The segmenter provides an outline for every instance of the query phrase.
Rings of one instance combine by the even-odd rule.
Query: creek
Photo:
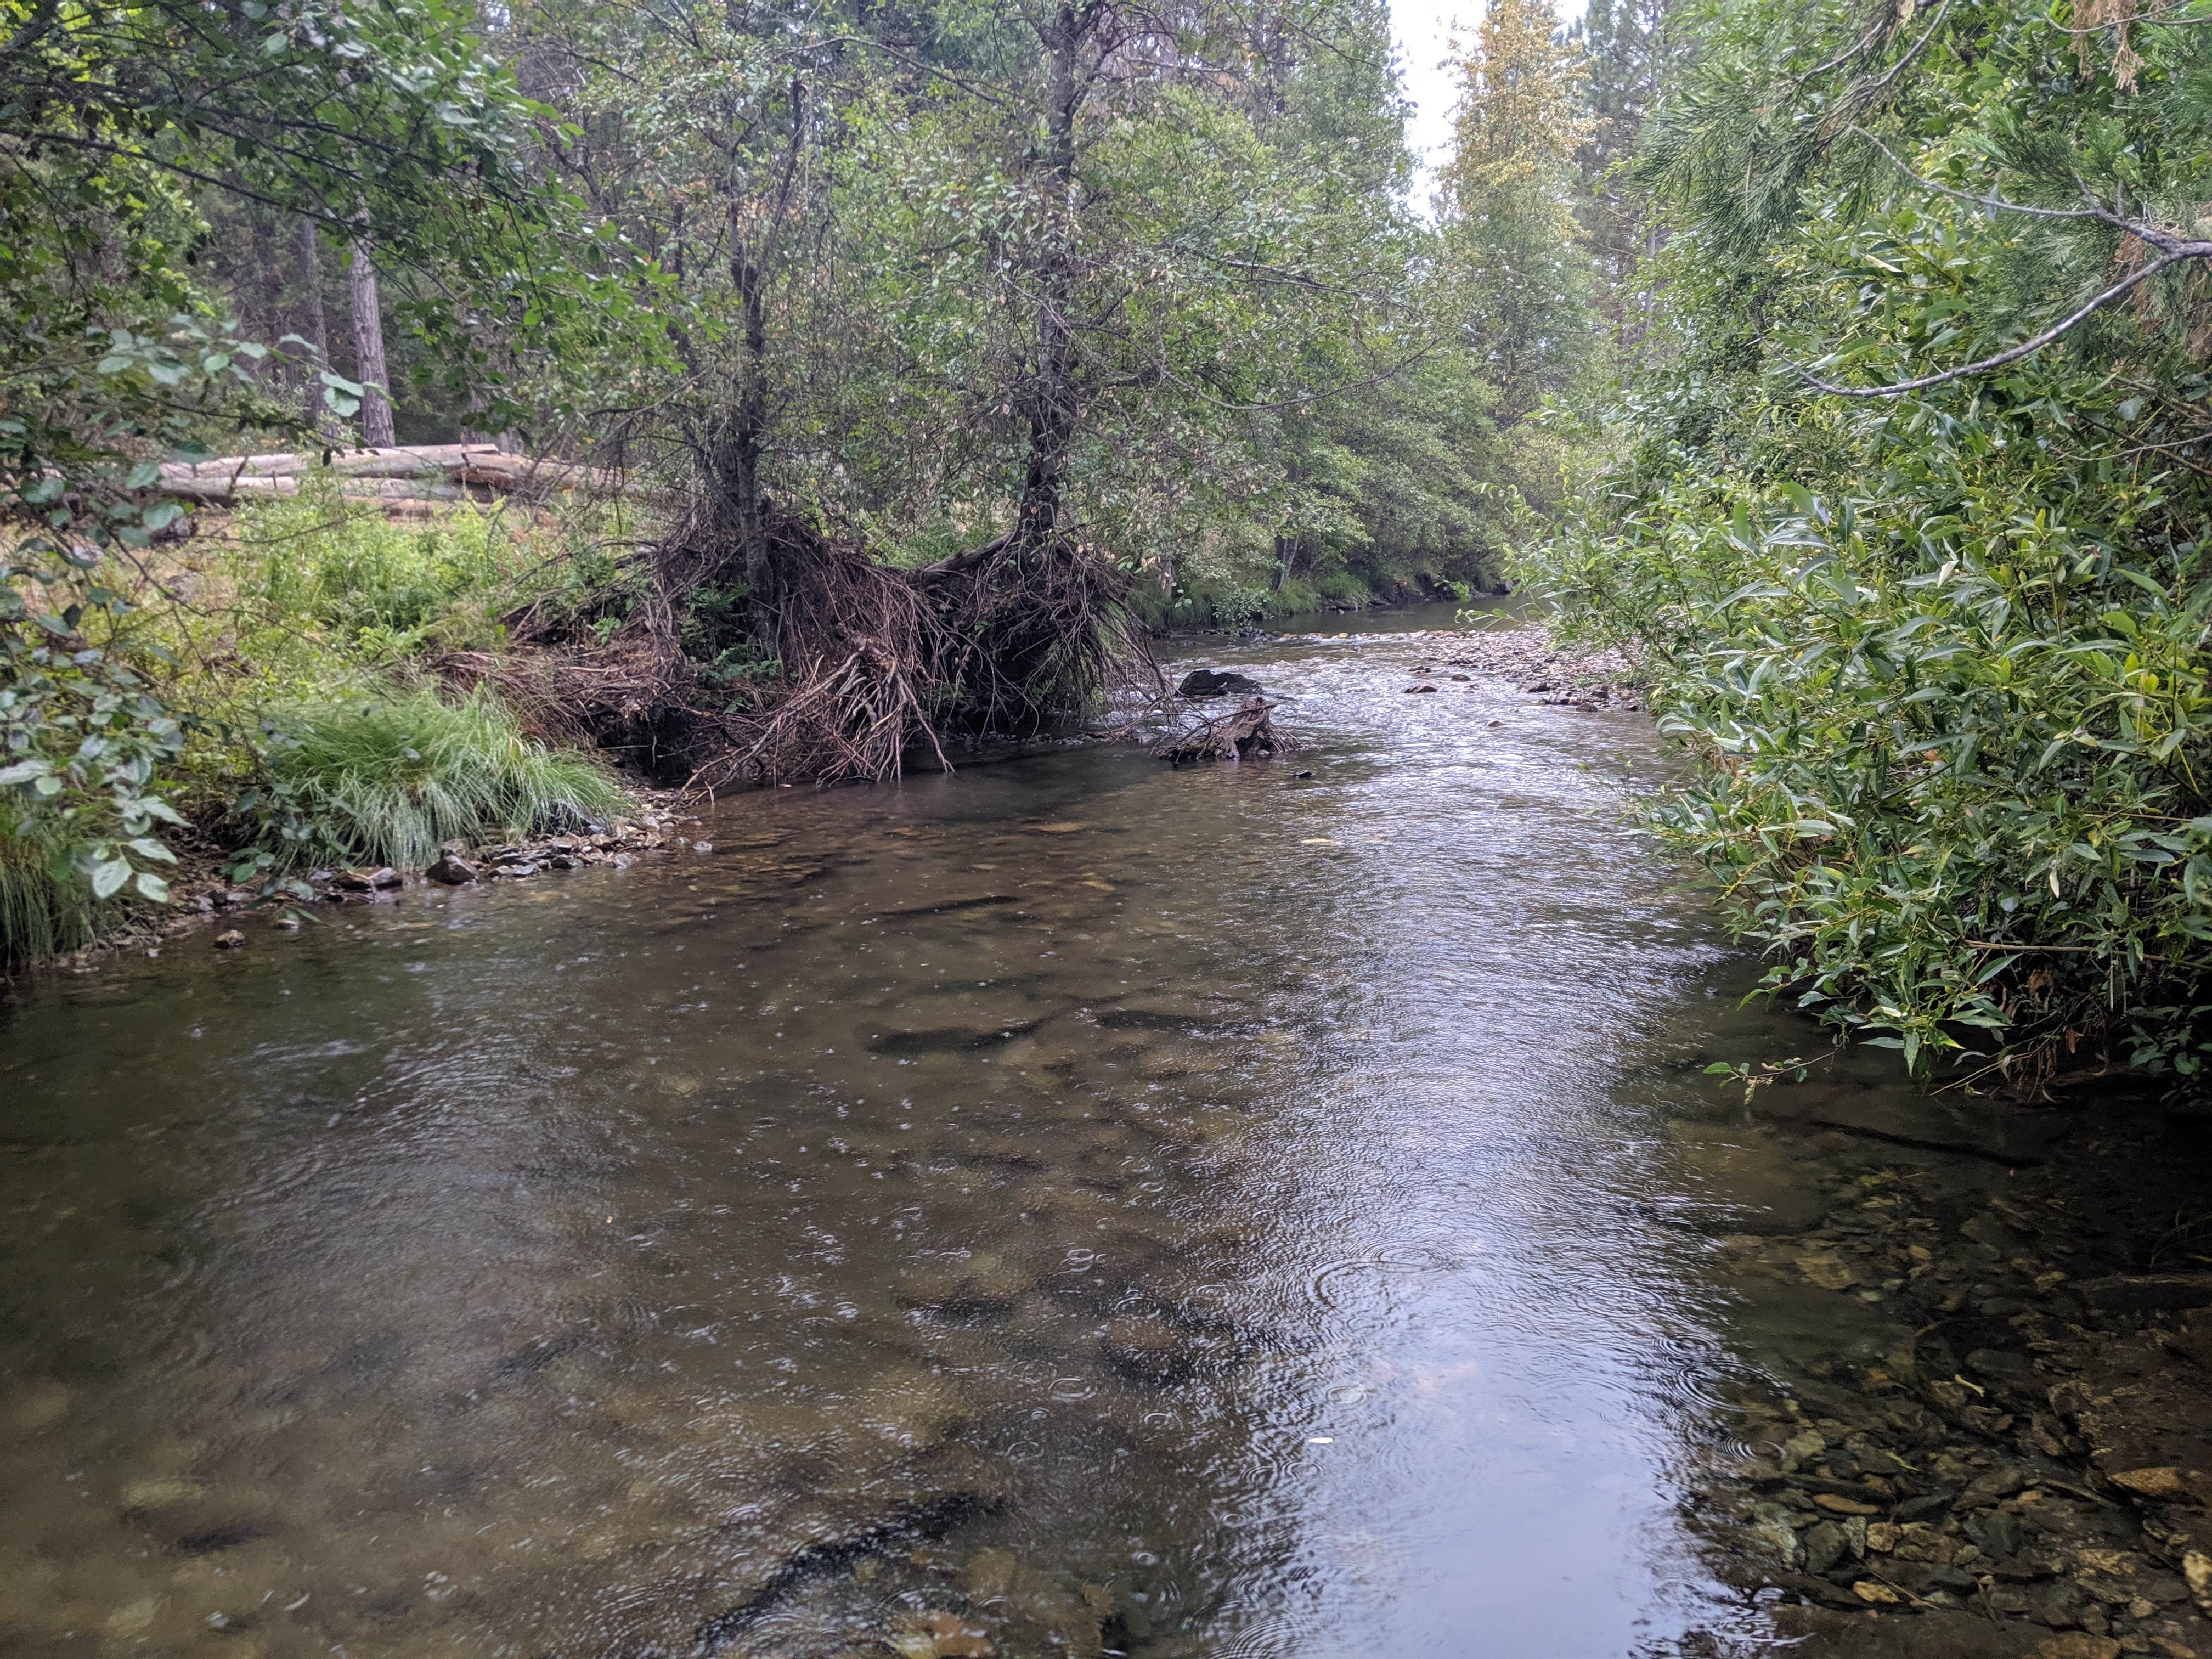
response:
[[[847,1654],[1207,1656],[1654,1655],[1766,1632],[1755,1601],[1723,1583],[1688,1513],[1705,1470],[1735,1449],[1723,1407],[1737,1382],[1818,1350],[1878,1353],[1899,1338],[1881,1291],[1747,1283],[1721,1269],[1715,1239],[1812,1224],[1809,1176],[1704,1064],[1790,1052],[1806,1029],[1738,1000],[1753,975],[1690,885],[1620,826],[1624,799],[1670,763],[1646,716],[1542,706],[1500,682],[1449,678],[1437,614],[1341,623],[1346,640],[1235,643],[1193,659],[1258,677],[1310,748],[1274,763],[1170,769],[1132,746],[1094,745],[873,789],[755,793],[687,830],[712,850],[319,911],[298,935],[251,920],[247,948],[216,954],[202,937],[33,988],[1,1012],[0,1615],[11,1654],[201,1656]]]

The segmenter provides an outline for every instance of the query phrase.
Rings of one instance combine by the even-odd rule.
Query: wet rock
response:
[[[2155,1499],[2179,1498],[2187,1495],[2188,1488],[2179,1466],[2156,1466],[2112,1472],[2108,1477],[2113,1484],[2139,1497]]]
[[[2030,1599],[2030,1616],[2041,1624],[2057,1629],[2070,1629],[2078,1626],[2081,1611],[2090,1601],[2078,1584],[2063,1578],[2036,1592]]]
[[[1115,1597],[1102,1586],[1078,1583],[1027,1565],[1006,1550],[988,1549],[978,1553],[960,1576],[961,1587],[975,1602],[1042,1627],[1072,1659],[1100,1659],[1103,1650],[1100,1627],[1115,1612]]]
[[[2209,1615],[2212,1615],[2212,1555],[2192,1550],[2185,1554],[2182,1563],[2184,1575],[2190,1595],[2199,1608]]]
[[[2053,1146],[2073,1130],[2076,1119],[2064,1112],[2007,1107],[1980,1101],[1968,1108],[1893,1091],[1863,1094],[1834,1093],[1806,1100],[1804,1115],[1814,1123],[1905,1146],[1965,1152],[2012,1164],[2040,1164]],[[1778,1103],[1778,1109],[1788,1109],[1790,1102]]]
[[[2155,1311],[2181,1311],[2212,1305],[2212,1273],[2185,1272],[2144,1274],[2118,1274],[2084,1281],[2073,1287],[2091,1307],[2107,1313],[2140,1314]]]
[[[252,904],[258,896],[253,891],[244,889],[232,889],[216,896],[214,902],[220,907],[229,908],[242,908]]]
[[[1848,1553],[1847,1540],[1841,1526],[1832,1521],[1823,1521],[1807,1529],[1801,1540],[1804,1569],[1808,1574],[1825,1575]]]
[[[1747,1530],[1774,1558],[1787,1565],[1796,1566],[1802,1559],[1802,1548],[1796,1525],[1796,1516],[1791,1510],[1779,1502],[1766,1500],[1752,1504],[1747,1523]]]
[[[1860,1276],[1856,1269],[1835,1255],[1825,1253],[1796,1256],[1794,1263],[1809,1281],[1823,1289],[1835,1291],[1849,1289],[1860,1283]]]
[[[432,880],[446,885],[459,885],[475,882],[479,878],[477,867],[456,853],[448,850],[424,872]]]
[[[1246,676],[1231,672],[1199,669],[1187,675],[1178,686],[1177,695],[1187,699],[1203,700],[1225,695],[1248,695],[1261,693],[1262,688],[1260,684]]]
[[[2015,1351],[2002,1349],[1977,1349],[1966,1355],[1965,1368],[1977,1376],[2018,1389],[2033,1389],[2038,1386],[2038,1376],[2029,1356]]]
[[[1403,688],[1407,695],[1437,694],[1439,689],[1435,684],[1423,683]]]
[[[916,1367],[881,1376],[848,1400],[845,1416],[852,1425],[884,1441],[907,1449],[922,1449],[942,1442],[973,1414],[969,1402],[948,1382],[935,1373]]]
[[[984,1631],[950,1613],[936,1612],[919,1615],[886,1638],[886,1644],[903,1659],[988,1659],[994,1650]]]
[[[231,950],[243,947],[246,944],[246,934],[236,929],[229,929],[217,934],[213,941],[216,948],[221,950]]]
[[[494,873],[505,878],[528,878],[538,872],[538,865],[528,859],[500,864],[495,867]]]
[[[1815,1505],[1832,1514],[1856,1516],[1874,1516],[1881,1512],[1877,1506],[1834,1493],[1826,1492],[1814,1494],[1812,1500]]]
[[[2022,1546],[2022,1530],[2017,1516],[1998,1510],[1990,1510],[1973,1516],[1964,1522],[1963,1533],[1994,1561],[2014,1556]]]
[[[1109,1326],[1101,1343],[1101,1353],[1109,1367],[1125,1378],[1155,1388],[1169,1388],[1194,1376],[1199,1366],[1192,1340],[1157,1318],[1134,1318],[1119,1321]]]
[[[2033,1659],[2118,1659],[2124,1650],[2118,1642],[2108,1638],[2081,1632],[2069,1632],[2045,1639],[2033,1651]]]
[[[1974,1478],[1959,1495],[1955,1506],[1961,1509],[1989,1508],[2021,1491],[2026,1483],[2025,1473],[2016,1465],[2004,1465]]]
[[[396,888],[402,884],[402,878],[397,870],[390,866],[348,869],[338,872],[333,878],[334,884],[347,890],[357,892],[367,892]]]

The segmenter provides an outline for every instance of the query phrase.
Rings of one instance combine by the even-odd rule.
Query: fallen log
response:
[[[349,497],[425,501],[489,498],[494,493],[618,492],[624,485],[623,475],[615,471],[504,452],[491,444],[400,446],[332,451],[233,456],[198,463],[163,464],[158,488],[171,495],[218,504],[240,500],[297,495],[306,479],[325,468],[339,478],[341,494]]]

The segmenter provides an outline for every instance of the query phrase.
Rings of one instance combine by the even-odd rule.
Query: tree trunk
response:
[[[1070,0],[1062,0],[1043,41],[1051,56],[1047,112],[1052,221],[1039,269],[1036,355],[1030,391],[1028,457],[1018,516],[1017,542],[1030,550],[1049,544],[1059,534],[1066,465],[1081,409],[1069,315],[1074,282],[1074,222],[1078,206],[1075,175],[1075,120],[1082,94],[1077,74],[1079,51],[1089,28]]]
[[[252,269],[256,281],[250,291],[254,298],[250,315],[242,320],[252,338],[272,347],[283,331],[282,325],[284,273],[276,249],[276,222],[264,209],[249,209],[249,230],[252,249]],[[282,355],[259,360],[247,359],[242,366],[254,380],[275,391],[285,386],[287,378]]]
[[[314,222],[303,214],[297,220],[295,243],[304,293],[301,331],[313,349],[314,362],[303,366],[300,379],[303,413],[322,435],[331,436],[331,424],[320,375],[330,366],[329,337],[319,263],[319,240]]]
[[[377,280],[366,243],[357,240],[352,245],[349,284],[356,349],[356,374],[365,388],[360,412],[364,441],[372,447],[392,446],[396,441],[392,405],[388,394],[388,379]]]
[[[770,562],[762,473],[769,436],[766,288],[790,204],[804,136],[804,84],[794,76],[788,90],[791,140],[778,190],[757,227],[747,227],[743,198],[732,192],[726,206],[731,252],[728,273],[738,299],[741,328],[735,393],[726,422],[714,435],[707,459],[717,517],[738,544],[755,641],[764,655],[775,654],[777,646],[772,601],[775,580]]]

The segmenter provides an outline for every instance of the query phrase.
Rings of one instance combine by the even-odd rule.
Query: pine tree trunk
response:
[[[351,304],[356,348],[356,374],[365,388],[360,413],[364,440],[370,447],[389,447],[395,443],[392,409],[387,392],[388,380],[377,280],[365,241],[353,242],[349,277]]]
[[[301,331],[313,348],[314,362],[302,366],[300,379],[303,414],[324,436],[331,435],[331,422],[320,376],[330,366],[329,337],[319,262],[319,240],[314,222],[303,214],[297,220],[295,242],[304,295]]]

